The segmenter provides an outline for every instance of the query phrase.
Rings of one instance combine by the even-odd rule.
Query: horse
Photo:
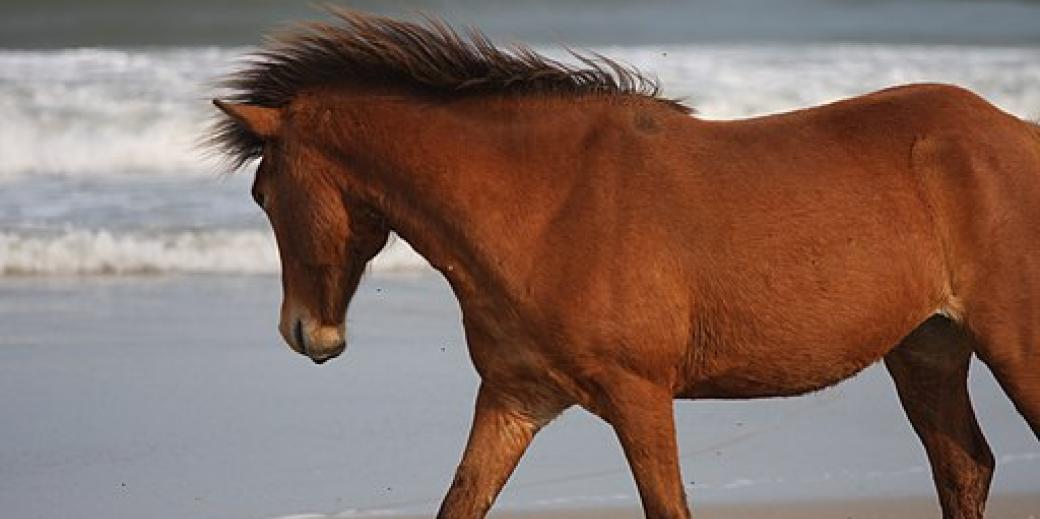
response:
[[[623,449],[647,518],[690,518],[678,462],[673,399],[737,399],[799,395],[830,386],[883,359],[907,416],[927,452],[943,518],[982,518],[995,462],[968,398],[966,377],[973,354],[985,363],[1038,439],[1040,435],[1040,127],[1004,112],[967,90],[942,84],[905,85],[804,110],[731,121],[700,119],[681,102],[661,96],[655,80],[606,57],[576,52],[572,63],[553,60],[524,47],[498,47],[476,29],[462,35],[437,18],[409,21],[335,9],[332,22],[303,24],[271,40],[246,66],[228,77],[210,142],[226,153],[233,169],[259,158],[251,194],[269,218],[279,249],[284,294],[278,330],[290,348],[320,364],[344,352],[346,310],[367,265],[395,232],[446,278],[460,305],[467,346],[480,380],[468,442],[437,518],[484,518],[537,431],[564,410],[577,405],[610,423]]]

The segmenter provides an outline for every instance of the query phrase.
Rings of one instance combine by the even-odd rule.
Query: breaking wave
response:
[[[71,49],[48,51],[0,51],[0,181],[35,175],[88,176],[158,172],[213,175],[220,167],[196,146],[214,112],[208,100],[218,93],[212,81],[235,67],[250,48],[205,48],[137,49]],[[704,117],[742,117],[807,106],[902,83],[917,81],[945,81],[971,88],[1011,112],[1026,117],[1040,116],[1040,48],[1009,48],[876,45],[780,45],[776,46],[668,45],[608,48],[599,50],[660,77],[667,96],[686,97]],[[548,48],[547,53],[566,59],[556,50]]]
[[[212,49],[154,50],[78,49],[51,51],[0,51],[0,158],[0,182],[26,176],[98,176],[159,171],[195,174],[215,174],[217,161],[208,160],[196,144],[207,123],[212,80],[230,67],[245,49]]]
[[[214,183],[222,168],[196,146],[214,112],[208,100],[217,94],[212,80],[233,69],[249,48],[184,48],[0,50],[0,276],[171,273],[278,273],[277,249],[248,195],[248,174],[227,183]],[[902,83],[928,80],[953,83],[970,88],[1011,113],[1031,119],[1040,115],[1040,48],[879,45],[735,45],[701,44],[601,48],[597,50],[659,77],[667,96],[684,98],[704,118],[740,118],[814,105]],[[375,260],[373,271],[416,271],[427,265],[400,240]],[[568,59],[557,51],[549,50],[551,56]]]

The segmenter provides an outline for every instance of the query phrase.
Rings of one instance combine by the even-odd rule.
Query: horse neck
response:
[[[384,213],[391,227],[449,280],[456,292],[490,293],[496,291],[506,294],[520,289],[526,275],[535,267],[533,245],[543,234],[543,230],[566,194],[567,172],[558,170],[571,159],[588,120],[575,107],[558,101],[490,98],[433,102],[403,97],[370,98],[336,103],[351,108],[338,145],[344,157],[353,157],[352,174],[360,179],[369,200]]]

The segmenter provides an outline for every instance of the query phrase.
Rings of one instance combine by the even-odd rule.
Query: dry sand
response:
[[[889,499],[821,501],[794,503],[772,503],[741,505],[704,505],[695,507],[695,519],[897,519],[938,518],[940,514],[938,506],[933,498],[915,497]],[[641,510],[628,508],[605,508],[601,509],[580,509],[534,512],[503,512],[489,514],[490,519],[632,519],[643,518]],[[996,495],[990,499],[986,515],[986,519],[1040,519],[1040,494]]]

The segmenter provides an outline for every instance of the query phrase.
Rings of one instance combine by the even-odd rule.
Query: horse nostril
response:
[[[296,342],[302,354],[307,355],[307,349],[304,337],[301,320],[296,320],[293,330],[293,335]]]

